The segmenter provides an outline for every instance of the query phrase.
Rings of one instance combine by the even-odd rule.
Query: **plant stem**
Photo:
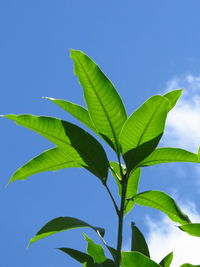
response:
[[[127,182],[125,179],[127,177],[124,177],[122,184],[122,192],[120,208],[118,216],[118,231],[117,248],[118,258],[116,263],[116,267],[120,267],[121,256],[121,252],[123,237],[123,226],[124,212],[125,200],[126,196]]]

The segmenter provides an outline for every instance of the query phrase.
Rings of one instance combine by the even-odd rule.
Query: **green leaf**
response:
[[[120,171],[120,167],[119,163],[115,162],[110,162],[110,166],[112,173],[113,176],[115,180],[118,187],[118,192],[119,196],[121,196],[122,190],[122,186],[120,181],[122,180],[121,174]],[[124,165],[123,167],[122,165],[122,169],[125,171]]]
[[[133,199],[136,204],[140,205],[154,208],[159,210],[163,212],[173,221],[182,224],[190,223],[190,220],[187,215],[182,212],[176,203],[170,196],[163,192],[154,190],[150,190],[152,191],[148,191],[135,195]]]
[[[138,185],[140,177],[140,168],[138,168],[134,170],[129,177],[128,181],[126,194],[125,213],[128,214],[126,213],[130,212],[134,205],[134,202],[132,201],[127,200],[137,194],[138,190]]]
[[[140,230],[134,225],[136,224],[132,222],[131,224],[132,234],[131,247],[131,251],[137,251],[141,253],[150,258],[150,254],[149,251],[148,246],[144,237]]]
[[[140,166],[150,166],[163,163],[178,162],[187,162],[200,163],[200,158],[199,160],[198,155],[188,151],[182,149],[166,147],[167,148],[159,148],[155,150],[146,158],[141,162],[137,165]]]
[[[94,174],[99,178],[105,183],[107,179],[109,161],[108,163],[107,157],[103,148],[99,142],[95,138],[85,131],[79,127],[71,123],[58,119],[50,117],[40,116],[39,117],[31,115],[14,115],[9,115],[3,116],[14,121],[18,124],[22,126],[26,127],[40,134],[61,148],[75,161],[80,164]]]
[[[151,153],[155,149],[159,142],[164,130],[167,114],[169,110],[169,100],[162,96],[156,95],[149,99],[130,116],[124,125],[120,134],[120,143],[122,147],[122,153],[128,169],[130,170]]]
[[[163,267],[169,267],[173,259],[173,252],[170,253],[164,257],[160,263],[159,264]]]
[[[165,94],[164,97],[166,97],[170,102],[169,110],[171,110],[176,104],[182,93],[183,89],[177,89],[179,90],[174,90]]]
[[[200,223],[187,223],[189,224],[185,224],[178,227],[185,232],[186,232],[190,235],[198,237],[200,237]]]
[[[79,262],[83,264],[83,263],[87,263],[86,264],[85,266],[89,267],[91,267],[89,266],[94,267],[94,262],[92,257],[87,254],[77,250],[69,248],[57,248],[67,254]]]
[[[161,266],[144,255],[138,252],[122,252],[122,255],[121,266],[124,267],[158,267]]]
[[[83,234],[85,238],[85,239],[88,243],[87,252],[93,259],[95,263],[102,263],[108,259],[105,256],[104,251],[102,246],[93,242],[93,240],[89,238],[86,234]]]
[[[59,217],[54,219],[49,222],[37,232],[35,236],[31,239],[29,245],[35,242],[40,239],[44,238],[56,233],[63,231],[77,228],[88,227],[92,228],[94,230],[102,236],[104,236],[105,231],[104,229],[92,226],[89,224],[81,220],[71,217]]]
[[[28,177],[34,174],[46,171],[55,171],[66,168],[75,167],[83,167],[72,159],[68,153],[67,154],[64,150],[57,148],[59,147],[55,147],[42,153],[28,162],[14,173],[9,182],[10,183],[17,180],[24,180]]]
[[[102,263],[95,263],[95,265],[93,266],[98,267],[115,267],[116,266],[112,260],[108,259]]]
[[[179,267],[200,267],[200,265],[194,265],[187,263],[184,264]]]
[[[96,132],[97,132],[87,110],[81,106],[64,100],[51,98],[49,97],[45,97],[45,98],[50,100],[54,103],[58,105],[58,106],[62,108],[73,116],[84,124],[93,131]]]
[[[122,127],[127,118],[125,109],[122,101],[119,95],[113,85],[92,59],[91,59],[81,51],[71,50],[71,57],[74,61],[75,67],[75,73],[78,77],[84,91],[84,95],[90,116],[92,120],[95,127],[102,136],[103,137],[110,140],[114,146],[117,152],[119,153],[119,135]]]

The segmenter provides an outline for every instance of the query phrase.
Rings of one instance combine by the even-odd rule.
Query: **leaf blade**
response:
[[[198,237],[200,237],[200,223],[190,223],[186,224],[183,225],[179,226],[178,226],[181,230],[189,234],[190,235]]]
[[[29,245],[41,239],[49,236],[62,231],[73,229],[77,228],[88,227],[94,230],[102,236],[104,236],[105,230],[101,228],[97,227],[95,227],[83,221],[76,218],[70,217],[59,217],[50,221],[39,230],[34,237],[30,240]]]
[[[183,89],[177,89],[179,90],[174,90],[169,92],[165,94],[164,93],[164,97],[166,97],[170,102],[169,110],[170,110],[175,106],[183,91]]]
[[[81,168],[82,166],[76,162],[70,157],[68,153],[65,153],[65,151],[56,147],[49,150],[45,151],[28,162],[17,170],[12,176],[9,182],[9,183],[13,182],[17,180],[24,180],[30,176],[35,174],[38,173],[46,171],[56,171],[65,168],[75,167],[79,167]]]
[[[170,266],[173,259],[173,252],[170,253],[163,258],[159,264],[163,267],[169,267]]]
[[[187,215],[182,212],[176,203],[170,196],[163,192],[155,190],[150,190],[152,191],[148,191],[141,193],[140,193],[134,196],[134,201],[135,203],[140,205],[154,208],[159,210],[163,212],[173,221],[182,224],[190,223],[190,220]]]
[[[142,233],[139,229],[139,228],[134,225],[136,224],[132,222],[131,225],[132,234],[131,245],[131,251],[137,251],[141,253],[150,258],[150,254],[149,251],[148,246],[145,239],[143,234]]]
[[[74,69],[75,73],[79,79],[84,91],[84,95],[90,116],[95,126],[98,131],[102,136],[107,136],[114,145],[116,150],[119,152],[119,146],[118,142],[119,134],[123,125],[127,118],[125,109],[122,101],[119,95],[113,85],[96,64],[95,62],[90,59],[87,55],[80,51],[75,50],[71,50],[71,57],[74,61]]]
[[[62,149],[69,153],[70,155],[76,162],[81,164],[87,169],[101,179],[104,184],[107,179],[109,163],[105,152],[103,148],[99,142],[92,136],[81,128],[71,123],[58,119],[52,117],[40,116],[35,116],[27,114],[19,115],[10,114],[3,116],[14,121],[18,124],[25,127],[30,129],[40,134],[55,144]]]
[[[155,267],[159,267],[159,264],[158,264],[150,259],[144,255],[138,252],[134,252],[136,251],[132,252],[122,252],[122,257],[121,266],[124,267]]]
[[[198,155],[191,152],[187,151],[183,149],[167,147],[163,148],[159,148],[153,151],[151,154],[138,164],[140,166],[150,166],[158,164],[174,162],[185,162],[200,163],[200,159],[199,159]]]

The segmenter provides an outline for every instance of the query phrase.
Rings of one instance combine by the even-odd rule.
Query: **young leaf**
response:
[[[146,256],[138,252],[134,252],[136,251],[132,252],[122,252],[122,256],[121,265],[123,267],[156,267],[160,267],[160,265],[155,262],[154,261],[150,259]]]
[[[97,132],[87,110],[81,106],[64,100],[51,98],[49,97],[44,97],[47,99],[51,100],[51,101],[59,106],[69,113],[84,124],[93,131],[96,132]]]
[[[88,243],[87,252],[93,259],[95,263],[102,263],[108,259],[105,256],[104,251],[101,245],[95,243],[85,234],[83,234],[85,238],[85,239]]]
[[[63,231],[77,228],[88,227],[92,228],[94,230],[102,236],[104,236],[105,231],[104,229],[92,226],[89,224],[81,220],[71,217],[59,217],[54,219],[49,222],[37,232],[35,236],[31,239],[29,245],[35,242],[40,239],[44,238],[56,233]]]
[[[105,183],[107,179],[109,161],[108,163],[107,157],[103,148],[99,142],[95,138],[85,131],[79,127],[71,123],[58,119],[50,117],[40,116],[39,117],[31,115],[5,115],[5,117],[14,121],[18,124],[22,126],[26,127],[40,134],[55,144],[60,148],[70,155],[73,160],[81,164],[99,178]]]
[[[169,110],[171,110],[176,104],[182,93],[183,89],[177,89],[179,90],[174,90],[165,94],[164,97],[166,97],[170,102]]]
[[[55,147],[42,153],[28,162],[14,173],[9,182],[10,183],[17,180],[24,180],[28,177],[34,174],[46,171],[55,171],[66,168],[75,167],[82,167],[82,165],[73,160],[70,155],[63,150],[58,148],[59,147]]]
[[[87,267],[92,266],[90,267],[95,267],[94,264],[93,258],[89,255],[80,251],[74,249],[68,248],[57,248],[67,254],[79,262],[83,264],[83,262],[84,264],[85,262]]]
[[[159,264],[163,267],[170,267],[170,265],[173,259],[173,252],[170,253],[164,257],[160,263]]]
[[[188,151],[182,149],[166,147],[167,148],[159,148],[155,150],[146,158],[141,162],[137,165],[140,166],[150,166],[163,163],[178,162],[187,162],[200,163],[200,159],[199,159],[198,155]]]
[[[200,237],[200,223],[187,223],[189,224],[185,224],[178,227],[185,232],[186,232],[190,235]]]
[[[144,237],[140,230],[134,225],[136,224],[132,222],[131,224],[132,234],[131,247],[131,251],[137,251],[141,253],[150,258],[150,254],[149,251],[148,246]]]
[[[111,141],[115,148],[119,154],[119,134],[123,125],[127,118],[125,109],[122,101],[119,95],[113,85],[96,64],[96,63],[81,51],[71,50],[71,57],[74,61],[75,67],[75,73],[78,77],[84,91],[84,95],[88,109],[90,115],[95,127],[102,136],[107,138]]]
[[[121,174],[120,171],[120,167],[119,163],[115,162],[110,162],[110,167],[112,171],[112,174],[115,180],[118,187],[118,192],[119,196],[121,196],[122,190],[122,186],[120,181],[122,180]],[[124,168],[123,165],[122,168]]]
[[[163,212],[173,221],[182,224],[190,223],[190,220],[187,215],[182,212],[174,200],[170,196],[163,192],[154,190],[150,190],[152,191],[148,191],[135,195],[133,199],[136,204],[140,205],[154,208],[159,210]]]
[[[133,201],[129,201],[128,199],[137,194],[138,190],[138,185],[140,177],[140,168],[136,168],[131,174],[129,177],[127,186],[126,197],[125,211],[126,215],[129,211],[130,212],[134,205],[134,203]]]
[[[167,114],[169,110],[169,100],[163,96],[157,95],[149,99],[130,116],[124,125],[120,134],[120,142],[122,149],[123,156],[129,170],[131,170],[135,165],[141,161],[151,153],[156,147],[159,142],[164,130]],[[139,160],[137,159],[139,155]]]

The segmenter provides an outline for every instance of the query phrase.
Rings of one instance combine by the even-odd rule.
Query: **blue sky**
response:
[[[106,0],[99,1],[93,0],[26,1],[2,0],[0,4],[0,30],[1,34],[0,51],[0,85],[1,91],[0,106],[1,114],[17,113],[16,114],[26,113],[59,117],[82,126],[68,114],[41,97],[46,96],[64,99],[84,105],[82,90],[73,72],[73,65],[69,55],[69,48],[82,50],[95,60],[115,85],[123,100],[129,114],[153,94],[165,93],[168,89],[186,88],[179,105],[170,116],[167,124],[166,133],[160,145],[182,147],[196,152],[200,143],[200,32],[200,20],[199,16],[200,2],[196,0],[185,1],[133,0],[122,1]],[[83,230],[74,230],[58,234],[34,244],[26,250],[29,239],[48,221],[59,216],[73,216],[107,229],[106,240],[114,246],[116,242],[116,218],[112,204],[97,178],[82,169],[67,169],[57,172],[42,173],[31,177],[24,182],[18,181],[5,188],[10,177],[15,170],[35,156],[53,145],[42,137],[5,119],[1,119],[1,158],[0,203],[1,219],[0,236],[1,266],[37,267],[72,266],[80,266],[70,258],[53,248],[70,247],[85,250],[86,244],[82,235]],[[200,219],[200,207],[198,206],[200,190],[199,169],[195,164],[170,164],[143,169],[139,191],[152,189],[163,190],[174,197],[191,215],[196,220]],[[187,239],[176,232],[163,215],[156,211],[138,206],[125,219],[124,248],[128,249],[130,238],[130,222],[135,221],[145,233],[151,246],[152,254],[157,260],[166,248],[168,253],[185,242],[190,244],[189,248],[181,247],[182,259],[176,259],[178,264],[184,261],[185,249],[191,256],[190,262],[195,264],[200,263],[200,257],[194,247],[200,245],[198,239]],[[85,233],[97,240],[93,232],[84,228]],[[109,183],[115,195],[116,191],[111,178]],[[105,147],[111,159],[112,152]],[[163,248],[163,237],[167,245]],[[155,226],[159,226],[160,232],[156,231]]]

